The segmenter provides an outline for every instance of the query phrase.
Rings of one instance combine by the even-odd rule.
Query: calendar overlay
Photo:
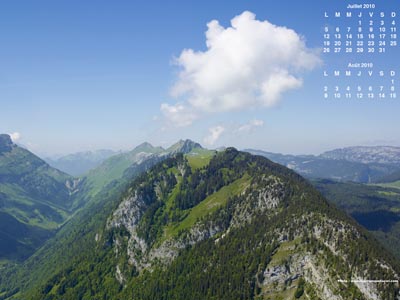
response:
[[[324,24],[322,35],[323,44],[322,51],[327,63],[323,68],[324,83],[323,88],[323,99],[394,99],[399,98],[400,55],[397,28],[399,11],[389,7],[380,8],[382,1],[375,3],[353,4],[343,3],[343,8],[331,11],[325,11],[323,15]]]

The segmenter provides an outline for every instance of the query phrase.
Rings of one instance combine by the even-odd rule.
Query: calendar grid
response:
[[[399,57],[398,36],[397,30],[398,18],[398,13],[395,9],[389,10],[380,9],[379,5],[374,3],[366,4],[349,4],[341,9],[333,11],[324,11],[323,16],[324,23],[322,33],[322,52],[324,56],[329,57],[330,64],[325,66],[322,74],[325,81],[322,90],[324,99],[378,99],[397,99],[399,90],[398,74],[400,70],[397,60],[391,58]],[[393,63],[387,64],[390,59]]]

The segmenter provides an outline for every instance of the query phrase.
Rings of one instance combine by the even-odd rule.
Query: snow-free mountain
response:
[[[387,164],[396,165],[400,166],[400,147],[384,146],[357,146],[355,147],[351,147],[343,148],[325,152],[320,155],[323,158],[338,160],[344,160],[354,162],[369,164],[373,163],[380,164]]]
[[[80,176],[90,170],[95,168],[101,164],[104,160],[118,153],[112,150],[102,149],[91,151],[79,152],[59,157],[53,158],[45,158],[46,162],[53,167],[73,176]]]
[[[384,147],[379,146],[375,147],[352,147],[325,152],[319,155],[288,155],[277,153],[273,153],[260,150],[250,149],[244,150],[250,153],[264,156],[276,162],[294,170],[300,174],[308,178],[325,178],[340,181],[351,181],[365,183],[377,182],[391,174],[400,171],[400,148],[396,147]]]

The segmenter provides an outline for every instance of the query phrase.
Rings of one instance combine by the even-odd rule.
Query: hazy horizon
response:
[[[161,147],[166,149],[173,145],[181,140],[191,140],[194,142],[198,143],[203,147],[209,149],[216,149],[226,147],[234,147],[240,150],[250,149],[282,154],[289,155],[319,155],[327,151],[344,148],[351,147],[386,147],[400,147],[399,145],[378,144],[370,145],[372,144],[358,145],[351,145],[328,148],[319,152],[309,153],[303,152],[291,152],[273,151],[269,149],[258,148],[248,147],[236,147],[232,145],[223,145],[216,147],[209,147],[205,146],[199,141],[188,138],[177,140],[171,143],[161,145],[161,144],[152,143],[148,141],[144,141],[134,145],[123,148],[115,148],[107,147],[88,149],[81,149],[77,151],[72,152],[56,153],[49,153],[37,151],[31,149],[26,145],[17,141],[12,141],[19,146],[27,149],[36,155],[42,158],[46,158],[55,159],[72,154],[99,151],[103,150],[108,151],[112,151],[116,153],[120,152],[121,153],[130,151],[144,143],[150,143],[154,147]]]

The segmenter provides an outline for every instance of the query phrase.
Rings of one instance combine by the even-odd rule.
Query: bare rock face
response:
[[[251,221],[256,213],[264,213],[268,211],[273,211],[285,197],[285,186],[278,177],[272,176],[263,176],[259,183],[247,186],[243,191],[241,195],[245,196],[245,201],[238,202],[235,208],[235,213],[232,219],[232,226],[242,226],[247,222]]]
[[[65,185],[69,192],[69,194],[70,196],[78,192],[79,192],[79,186],[82,180],[81,178],[78,178],[74,179],[70,179],[66,180]]]
[[[108,227],[119,227],[124,226],[128,230],[131,235],[135,233],[135,229],[146,207],[146,206],[142,198],[135,193],[133,195],[128,197],[122,201],[118,207],[114,212],[111,220],[109,220]]]
[[[153,246],[148,245],[145,240],[139,237],[137,230],[138,225],[147,207],[144,198],[136,191],[131,191],[131,196],[126,197],[120,204],[108,221],[107,226],[108,229],[117,228],[125,228],[129,233],[129,237],[127,249],[127,253],[129,257],[129,262],[139,270],[150,267],[154,261],[163,263],[167,263],[176,257],[181,250],[189,246],[192,246],[204,240],[211,238],[217,234],[225,231],[228,232],[233,228],[243,226],[250,221],[254,217],[256,212],[264,212],[267,210],[274,210],[285,195],[283,191],[283,184],[277,177],[271,176],[264,176],[260,182],[250,188],[250,185],[242,193],[245,197],[244,201],[236,202],[232,221],[228,227],[224,227],[210,220],[202,221],[198,221],[186,234],[166,240],[159,245]],[[154,186],[155,194],[160,198],[159,183]],[[116,254],[119,252],[118,246],[122,241],[114,241]],[[184,176],[184,167],[179,165],[178,170]],[[252,191],[258,188],[256,192]]]
[[[108,220],[107,227],[110,228],[125,228],[129,232],[128,249],[128,255],[130,263],[139,269],[141,269],[143,264],[137,257],[141,257],[147,250],[147,246],[146,242],[137,235],[137,227],[142,216],[144,212],[147,207],[145,203],[143,198],[135,191],[132,195],[124,199],[113,213],[112,218]],[[119,252],[118,245],[122,242],[117,239],[114,242],[116,255]]]
[[[331,267],[327,267],[326,262],[326,255],[336,257],[345,263],[351,263],[347,253],[340,249],[341,240],[336,238],[336,234],[331,234],[331,240],[321,236],[328,234],[326,228],[330,228],[332,232],[340,233],[348,236],[347,237],[360,235],[355,228],[345,223],[326,218],[322,218],[322,223],[315,226],[311,232],[309,237],[323,242],[326,247],[324,250],[315,251],[302,245],[301,240],[304,237],[301,232],[300,225],[298,231],[294,233],[293,239],[289,240],[285,238],[285,229],[280,233],[279,244],[271,260],[263,272],[261,278],[258,276],[258,285],[263,291],[264,296],[268,299],[273,299],[284,292],[292,297],[297,290],[301,281],[308,287],[312,287],[314,297],[321,299],[347,300],[337,293],[344,278],[337,277]],[[368,282],[362,279],[369,278],[370,275],[359,269],[353,269],[352,278],[355,284],[366,299],[382,299],[375,283]],[[300,220],[293,220],[294,224],[304,224],[314,218],[314,215],[309,215]],[[398,280],[399,277],[391,267],[386,266],[386,270],[392,274],[393,278]],[[368,263],[370,264],[382,264],[376,260]]]

